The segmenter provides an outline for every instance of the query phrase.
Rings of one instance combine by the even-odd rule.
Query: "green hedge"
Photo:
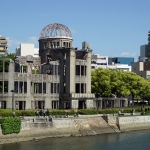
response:
[[[100,114],[111,114],[118,113],[119,109],[120,108],[112,108],[108,109],[99,109],[98,112]]]
[[[54,116],[63,115],[73,115],[77,114],[75,115],[81,114],[86,115],[99,114],[97,113],[102,114],[109,114],[118,113],[118,112],[120,108],[107,108],[105,109],[99,109],[98,111],[95,109],[81,109],[77,111],[71,109],[69,110],[52,110],[50,111],[50,115]],[[37,110],[15,110],[15,116],[35,116],[35,111]],[[12,116],[12,110],[6,109],[0,109],[0,116],[4,117],[8,117]],[[123,113],[131,113],[132,108],[123,108]],[[134,107],[136,113],[137,112],[138,112],[139,107]],[[145,111],[145,108],[142,109]],[[148,108],[147,109],[148,111]]]
[[[7,118],[1,118],[0,121],[1,126],[2,130],[2,134],[8,134],[15,133],[19,133],[21,128],[21,119],[19,118],[15,118],[9,117]]]
[[[35,110],[15,110],[14,113],[15,111],[15,116],[35,116]],[[0,109],[0,116],[3,117],[11,117],[12,115],[12,110],[6,109]]]
[[[54,116],[57,115],[65,115],[66,114],[65,110],[52,110],[54,111],[50,111],[50,115]]]
[[[35,116],[35,110],[16,110],[15,113],[16,116]]]
[[[52,110],[51,112],[50,110],[50,115],[54,116],[59,115],[73,115],[78,113],[73,110]]]
[[[78,114],[87,115],[99,114],[98,113],[98,111],[94,109],[80,109],[79,111],[78,109]]]
[[[100,114],[112,114],[119,113],[117,112],[121,109],[119,108],[107,108],[105,109],[99,109],[98,112]],[[132,112],[132,108],[121,108],[123,109],[123,113],[131,113]],[[134,112],[138,112],[138,108],[134,108]]]

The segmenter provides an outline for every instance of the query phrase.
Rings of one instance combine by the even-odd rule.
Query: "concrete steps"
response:
[[[88,118],[88,122],[90,126],[91,130],[95,131],[97,134],[112,133],[114,133],[118,130],[113,128],[100,116],[92,118]]]
[[[118,125],[109,125],[116,133],[120,133],[120,131],[118,127],[116,126]]]

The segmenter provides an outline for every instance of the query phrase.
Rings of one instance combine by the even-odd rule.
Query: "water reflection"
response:
[[[42,139],[37,142],[35,141],[31,141],[23,142],[16,144],[10,144],[0,145],[0,150],[85,150],[128,150],[132,149],[131,150],[137,149],[135,150],[149,150],[150,148],[150,141],[149,143],[150,135],[150,131],[148,130],[144,130],[146,131],[139,131],[126,133],[108,134],[100,135],[96,136],[76,137],[50,138]]]

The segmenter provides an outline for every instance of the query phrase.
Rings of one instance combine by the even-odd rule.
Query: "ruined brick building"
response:
[[[10,108],[14,107],[16,109],[36,109],[34,108],[43,109],[56,109],[71,108],[75,109],[84,108],[95,108],[94,95],[95,94],[91,94],[91,55],[92,51],[89,47],[81,50],[72,47],[72,43],[73,41],[72,37],[71,32],[67,27],[61,24],[56,23],[48,25],[41,31],[39,41],[39,57],[35,58],[31,55],[18,57],[15,61],[6,59],[1,59],[1,63],[3,67],[0,72],[0,102],[1,108]],[[8,67],[7,67],[6,63],[9,63]]]

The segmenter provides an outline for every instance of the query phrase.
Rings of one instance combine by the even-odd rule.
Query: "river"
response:
[[[36,141],[35,140],[31,141],[17,143],[0,145],[0,150],[150,150],[150,130],[143,130],[141,131],[137,131],[125,133],[107,134],[99,135],[95,136],[75,137],[70,137],[52,138],[47,138]]]

